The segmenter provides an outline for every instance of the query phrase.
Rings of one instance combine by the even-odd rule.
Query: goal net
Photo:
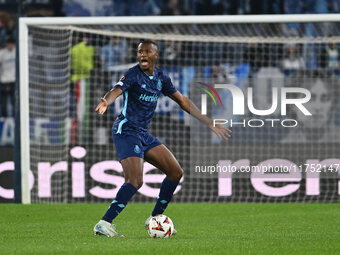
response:
[[[149,132],[169,147],[184,169],[184,177],[174,196],[175,202],[283,202],[312,201],[331,202],[340,201],[340,190],[338,174],[340,161],[340,130],[338,97],[339,87],[339,67],[340,25],[332,15],[285,16],[189,17],[99,18],[21,19],[28,31],[21,36],[20,61],[27,61],[28,67],[21,66],[21,92],[28,87],[26,104],[25,97],[21,98],[21,120],[29,128],[28,137],[23,131],[21,138],[21,160],[22,181],[27,190],[32,203],[73,202],[103,202],[112,200],[124,180],[122,170],[112,140],[112,124],[123,107],[123,98],[119,97],[103,116],[98,115],[94,110],[100,99],[123,75],[129,68],[136,64],[136,49],[141,39],[151,39],[157,41],[160,49],[158,65],[171,77],[173,83],[182,94],[192,99],[204,115],[234,132],[228,141],[220,142],[209,128],[182,111],[178,105],[168,97],[160,97]],[[144,163],[144,185],[132,200],[136,202],[150,202],[155,200],[164,175],[152,165]]]

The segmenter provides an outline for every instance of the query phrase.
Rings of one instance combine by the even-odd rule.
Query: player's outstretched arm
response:
[[[182,109],[190,114],[202,122],[208,125],[211,130],[215,133],[220,140],[227,140],[231,135],[232,131],[225,127],[219,124],[214,125],[212,120],[206,116],[201,114],[201,113],[195,104],[188,98],[184,96],[179,92],[178,91],[168,96],[177,103]]]
[[[119,88],[115,88],[106,93],[104,97],[100,98],[101,101],[96,108],[95,111],[98,111],[99,114],[104,114],[107,109],[107,107],[113,103],[116,99],[118,97],[122,94],[122,90]]]

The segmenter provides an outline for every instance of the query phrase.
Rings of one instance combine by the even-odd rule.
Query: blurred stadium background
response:
[[[93,110],[100,96],[136,62],[135,49],[142,38],[155,39],[160,45],[160,56],[159,65],[169,73],[176,87],[200,106],[201,83],[233,83],[245,92],[249,86],[254,88],[254,105],[259,109],[268,109],[271,104],[271,87],[300,86],[315,90],[312,105],[315,114],[311,120],[300,118],[293,112],[289,112],[287,118],[295,118],[301,123],[297,129],[283,128],[281,124],[273,128],[269,125],[259,128],[235,126],[233,137],[226,143],[219,144],[215,137],[206,129],[181,112],[168,97],[160,99],[150,131],[162,140],[176,155],[186,172],[183,185],[174,200],[178,202],[213,202],[232,201],[255,202],[276,201],[289,202],[317,201],[332,202],[339,201],[337,173],[305,173],[306,165],[322,163],[330,167],[337,165],[339,133],[338,81],[339,71],[339,24],[335,22],[309,23],[293,23],[150,25],[75,25],[71,27],[33,26],[29,28],[28,46],[29,64],[29,91],[30,165],[34,178],[31,195],[32,202],[102,202],[111,200],[122,180],[122,173],[116,160],[111,138],[111,127],[114,117],[122,110],[122,100],[118,100],[104,117],[99,117]],[[45,1],[1,1],[1,42],[3,55],[9,59],[2,61],[0,136],[1,174],[0,182],[1,188],[0,201],[11,202],[14,198],[13,165],[15,136],[15,77],[13,73],[15,53],[14,46],[17,39],[16,17],[72,16],[175,15],[262,14],[300,14],[337,13],[340,8],[337,1],[133,1],[91,1],[85,4],[81,1]],[[194,173],[195,166],[223,164],[228,165],[256,165],[261,163],[274,164],[278,158],[303,170],[301,175],[291,176],[292,180],[272,182],[269,189],[253,182],[254,175],[236,173],[231,176],[221,173]],[[161,177],[158,171],[146,165],[145,175],[147,183],[133,201],[153,202]],[[232,99],[228,91],[220,91],[223,107],[208,106],[209,117],[228,119],[242,123],[242,118],[231,115]],[[302,79],[307,74],[315,78],[320,77],[324,81],[320,88],[312,86]],[[245,117],[249,119],[259,118],[247,111]],[[272,117],[278,117],[280,111],[276,111]]]
[[[20,150],[15,130],[20,112],[16,83],[21,74],[15,75],[16,47],[18,40],[17,17],[79,17],[160,16],[192,16],[199,20],[207,18],[199,15],[236,15],[240,18],[260,14],[340,14],[340,3],[336,0],[255,0],[251,1],[193,0],[101,0],[93,1],[71,0],[32,0],[20,1],[0,0],[0,204],[0,225],[5,236],[0,234],[0,240],[7,238],[3,253],[85,253],[112,252],[112,244],[90,236],[92,226],[105,210],[123,181],[122,170],[116,156],[111,137],[111,127],[115,117],[122,109],[122,99],[118,100],[103,117],[93,112],[99,98],[136,62],[136,47],[141,39],[155,39],[160,45],[159,66],[169,73],[175,86],[200,107],[203,84],[232,83],[245,93],[250,86],[254,89],[253,101],[255,109],[268,109],[271,105],[271,88],[303,87],[311,91],[313,97],[307,107],[314,115],[309,119],[290,109],[284,119],[296,119],[300,125],[295,128],[285,128],[278,122],[274,128],[267,124],[260,128],[240,124],[233,127],[233,137],[227,142],[219,143],[209,130],[190,118],[167,98],[160,98],[150,131],[172,150],[185,170],[184,178],[167,212],[173,219],[179,234],[171,243],[157,243],[164,253],[188,254],[211,253],[225,254],[225,246],[233,253],[275,254],[335,254],[339,248],[338,239],[339,212],[337,204],[316,204],[340,202],[339,166],[340,110],[339,104],[340,46],[340,22],[260,22],[205,24],[107,24],[40,25],[28,26],[28,41],[29,101],[29,150],[31,175],[30,190],[31,206],[16,206],[7,203],[20,202],[20,196],[15,196],[14,187],[20,183],[14,169],[20,162]],[[156,244],[143,239],[146,235],[140,227],[158,193],[158,188],[163,177],[158,170],[145,163],[144,185],[133,199],[131,204],[117,220],[119,227],[130,239],[119,242],[119,253],[133,252],[137,243],[140,252],[147,252]],[[232,97],[228,91],[218,90],[224,106],[214,106],[213,101],[208,101],[207,113],[211,117],[231,120],[237,124],[254,118],[253,126],[265,120],[265,116],[256,116],[247,109],[243,118],[232,114]],[[270,165],[294,165],[299,170],[295,174],[266,176],[261,173],[243,173],[239,171],[240,166]],[[211,173],[204,167],[216,165],[237,167],[237,173]],[[281,119],[279,108],[269,117]],[[19,235],[16,231],[18,224],[22,230]],[[212,216],[205,222],[201,221],[208,216]],[[286,202],[307,202],[290,204]]]

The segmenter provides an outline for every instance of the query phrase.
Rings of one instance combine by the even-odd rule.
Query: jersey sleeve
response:
[[[130,70],[123,75],[123,77],[112,87],[115,88],[120,88],[123,92],[130,88],[135,82],[136,78],[136,75]]]
[[[161,91],[163,95],[168,96],[176,92],[177,90],[175,86],[173,85],[171,80],[169,76],[165,75],[167,76],[162,76],[164,77],[163,80],[163,84],[162,89]]]

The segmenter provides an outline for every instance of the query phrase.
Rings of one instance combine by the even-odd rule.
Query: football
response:
[[[156,215],[150,219],[149,223],[147,226],[147,230],[150,237],[155,238],[167,238],[171,237],[174,231],[174,226],[172,221],[168,216],[164,215]]]

